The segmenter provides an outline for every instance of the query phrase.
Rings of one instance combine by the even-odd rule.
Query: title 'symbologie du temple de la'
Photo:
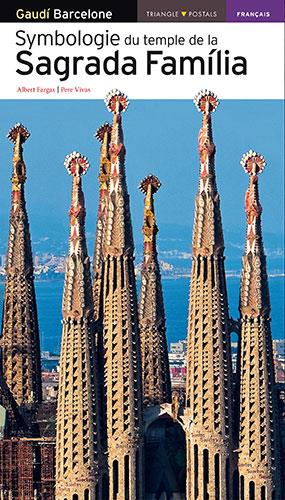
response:
[[[194,213],[187,341],[186,387],[172,389],[167,346],[167,316],[165,312],[158,246],[159,223],[155,208],[159,201],[160,180],[152,173],[140,181],[143,243],[140,271],[141,283],[138,299],[130,200],[127,186],[126,151],[122,118],[130,103],[121,91],[112,90],[104,100],[113,122],[101,124],[95,135],[101,145],[99,160],[99,202],[92,264],[88,256],[85,229],[86,211],[82,179],[89,168],[89,160],[77,151],[67,155],[64,163],[71,180],[71,205],[69,211],[69,240],[66,244],[66,266],[62,305],[62,331],[57,402],[51,402],[43,398],[39,331],[31,240],[24,188],[28,177],[22,147],[31,134],[18,122],[9,132],[8,137],[14,145],[12,164],[12,194],[2,324],[0,370],[0,500],[284,500],[284,456],[282,402],[275,379],[270,320],[270,298],[261,222],[262,211],[259,193],[259,177],[265,166],[264,156],[252,150],[242,156],[241,165],[250,179],[245,198],[245,248],[242,260],[238,319],[232,319],[229,313],[225,267],[225,246],[218,186],[219,166],[215,167],[215,152],[212,115],[218,107],[218,99],[211,91],[201,91],[194,101],[203,119],[198,138],[197,190]],[[232,332],[238,335],[238,351],[236,367],[232,367]],[[168,190],[166,173],[162,189]]]

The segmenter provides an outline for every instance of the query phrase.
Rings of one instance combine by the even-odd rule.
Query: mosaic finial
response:
[[[147,176],[140,182],[139,187],[139,189],[145,194],[147,194],[148,188],[148,187],[151,183],[153,193],[157,192],[158,190],[161,186],[161,184],[158,178],[155,176],[151,174]]]
[[[218,106],[219,105],[219,101],[216,95],[212,92],[205,89],[199,92],[195,97],[193,101],[199,111],[203,113],[207,113],[214,112]]]
[[[85,174],[90,166],[87,158],[79,153],[74,151],[65,157],[65,159],[64,164],[69,174],[73,176],[80,176]]]
[[[104,124],[99,127],[94,135],[94,136],[98,141],[102,143],[104,138],[105,133],[111,133],[112,129],[112,126],[107,122],[104,123]]]
[[[266,163],[264,158],[265,157],[261,155],[252,150],[250,150],[242,156],[241,162],[240,162],[246,173],[250,175],[257,175],[263,171],[265,167]]]
[[[128,100],[127,96],[117,89],[112,89],[107,95],[105,99],[106,107],[107,105],[108,110],[113,113],[120,113],[124,112],[127,108],[129,104],[129,100]]]
[[[7,137],[11,142],[15,144],[17,139],[17,137],[20,133],[21,142],[24,143],[30,136],[30,134],[26,127],[22,124],[20,123],[16,123],[15,126],[10,129],[7,135]]]

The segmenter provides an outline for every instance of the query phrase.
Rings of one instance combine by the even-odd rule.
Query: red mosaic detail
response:
[[[244,167],[245,171],[249,173],[250,174],[252,173],[257,174],[263,171],[264,167],[264,161],[263,157],[259,156],[255,156],[255,157],[248,158],[246,162]]]
[[[204,96],[200,98],[199,103],[199,107],[202,112],[206,112],[207,110],[207,103],[209,103],[209,107],[208,111],[210,112],[214,111],[217,107],[218,105],[218,101],[216,97],[217,96]]]
[[[248,224],[252,224],[253,221],[260,216],[262,212],[262,208],[261,207],[255,198],[255,195],[253,187],[252,187],[247,190],[245,198],[245,212],[247,216],[247,220]]]
[[[121,143],[117,145],[117,144],[112,143],[110,146],[110,154],[112,162],[115,161],[117,157],[121,151],[123,147],[123,144]]]
[[[110,111],[114,113],[117,112],[117,103],[119,103],[119,107],[118,112],[122,112],[126,109],[128,105],[128,101],[126,96],[124,95],[117,95],[110,98],[108,108],[109,106]]]
[[[96,137],[98,141],[103,142],[104,138],[104,137],[106,133],[111,134],[112,128],[112,126],[108,123],[107,122],[102,125],[102,126],[97,129],[95,136]]]
[[[245,171],[247,173],[251,175],[256,176],[264,170],[266,164],[264,156],[259,154],[252,150],[250,150],[242,156],[241,160],[241,164]]]
[[[89,167],[89,163],[87,158],[79,153],[78,152],[74,152],[69,155],[66,156],[64,164],[69,174],[75,176],[80,176],[85,174]]]

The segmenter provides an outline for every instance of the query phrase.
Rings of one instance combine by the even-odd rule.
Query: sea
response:
[[[41,347],[41,351],[49,351],[56,354],[60,353],[61,331],[61,311],[63,284],[63,280],[54,280],[42,280],[35,281],[38,311]],[[168,343],[174,342],[185,339],[187,334],[188,299],[189,297],[189,278],[163,278],[162,282],[167,325],[167,335]],[[271,319],[272,337],[275,339],[284,339],[284,296],[285,276],[269,276],[269,282],[271,302]],[[238,319],[238,306],[240,279],[236,276],[229,276],[227,280],[228,298],[229,302],[230,314],[234,319]],[[4,287],[4,283],[0,283],[0,301],[3,302]]]

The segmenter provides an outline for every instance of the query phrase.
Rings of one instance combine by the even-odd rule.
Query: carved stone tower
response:
[[[215,147],[212,136],[211,113],[218,107],[218,100],[211,92],[203,91],[194,99],[198,109],[202,114],[202,127],[199,134],[198,145],[200,160],[200,172],[198,193],[196,197],[192,247],[192,263],[188,328],[186,401],[185,417],[188,422],[186,434],[187,446],[187,500],[214,500],[218,498],[231,499],[231,476],[232,472],[231,457],[232,435],[231,412],[231,364],[228,306],[224,264],[224,246],[219,197],[216,184],[214,163]]]
[[[81,175],[85,174],[89,166],[87,159],[78,153],[73,153],[66,157],[65,164],[68,171],[72,176],[72,200],[69,214],[70,222],[69,252],[67,262],[63,298],[63,326],[60,365],[60,372],[58,396],[56,450],[56,500],[75,500],[73,499],[96,500],[101,499],[101,460],[98,403],[97,372],[95,346],[93,302],[89,259],[87,253],[85,233],[85,211],[84,198],[81,182]]]
[[[156,245],[156,235],[158,231],[155,219],[153,195],[160,188],[160,182],[154,175],[150,175],[143,179],[139,187],[145,195],[143,232],[144,238],[144,252],[141,277],[142,281],[139,306],[139,315],[142,361],[143,399],[144,405],[148,406],[159,405],[163,403],[171,403],[171,391],[169,365],[167,347],[165,318],[161,280]]]
[[[279,435],[277,427],[278,420],[275,390],[274,371],[270,322],[270,303],[266,265],[266,259],[264,253],[261,228],[261,206],[259,201],[258,184],[258,174],[264,169],[265,163],[263,156],[250,151],[242,157],[241,164],[249,175],[249,185],[245,199],[245,209],[247,220],[246,241],[242,272],[240,296],[241,345],[240,374],[240,409],[239,452],[240,498],[244,500],[255,500],[280,499],[279,470],[279,448],[278,443]]]
[[[106,227],[106,223],[108,204],[109,194],[108,190],[110,170],[110,158],[109,151],[112,127],[108,123],[104,123],[96,132],[96,137],[101,143],[99,175],[99,203],[97,221],[95,243],[93,265],[93,272],[94,276],[93,287],[94,309],[94,317],[96,321],[100,317],[101,304],[100,297],[101,299],[102,276],[102,249],[104,238],[104,232]]]
[[[106,106],[114,114],[111,138],[110,153],[109,202],[103,248],[103,316],[104,338],[104,379],[107,426],[108,454],[110,478],[110,499],[115,500],[141,500],[143,496],[143,462],[142,451],[143,444],[141,370],[137,304],[133,254],[134,250],[129,203],[125,173],[125,151],[121,121],[121,113],[127,108],[128,102],[126,96],[118,91],[113,91],[106,97]]]
[[[10,390],[19,407],[36,409],[42,399],[40,352],[39,334],[33,272],[33,262],[28,217],[26,209],[24,186],[26,179],[26,167],[24,162],[22,145],[29,137],[29,132],[23,125],[18,123],[9,132],[7,136],[14,145],[12,183],[12,205],[10,215],[10,225],[6,272],[6,279],[3,314],[1,345],[2,349],[3,375]]]

